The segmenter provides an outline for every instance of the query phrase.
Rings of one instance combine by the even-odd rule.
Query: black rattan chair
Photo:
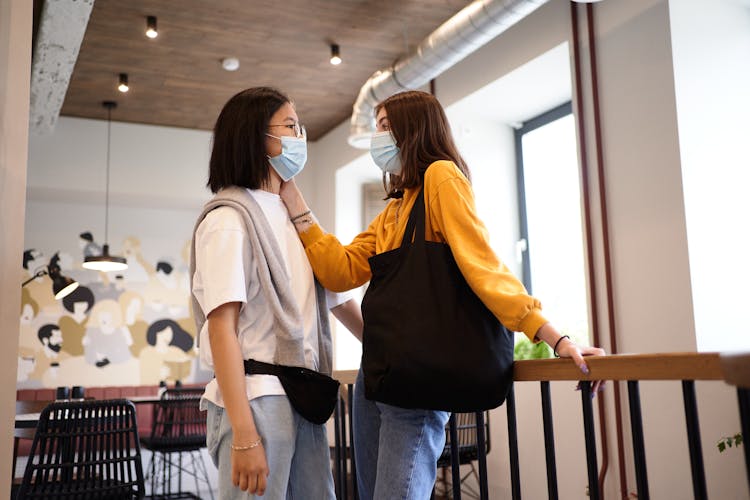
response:
[[[212,499],[214,498],[205,463],[200,449],[206,447],[206,415],[198,408],[203,390],[194,388],[175,388],[166,390],[162,395],[160,402],[156,404],[151,435],[141,439],[142,446],[153,453],[149,468],[149,477],[151,489],[151,497],[161,499],[188,498],[199,498],[200,481],[205,482]],[[182,472],[193,476],[195,480],[195,492],[182,491]],[[177,470],[177,491],[172,492],[173,470]],[[187,454],[192,467],[189,469],[183,466],[183,454]]]
[[[478,473],[474,463],[478,460],[478,455],[476,413],[455,413],[458,442],[458,460],[460,465],[469,465],[469,469],[461,478],[461,493],[468,498],[480,498],[478,489],[466,481],[473,476],[478,486]],[[446,423],[446,443],[443,451],[437,462],[438,469],[442,469],[442,473],[436,482],[439,487],[440,491],[436,491],[436,496],[441,496],[445,498],[452,498],[450,494],[451,486],[449,481],[451,464],[451,444],[449,428]],[[489,412],[484,413],[484,422],[485,454],[489,454],[490,446]]]
[[[17,499],[139,499],[144,497],[145,491],[135,410],[131,401],[113,400],[56,402],[49,405],[41,413]]]

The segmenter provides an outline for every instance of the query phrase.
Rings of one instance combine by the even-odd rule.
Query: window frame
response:
[[[572,101],[568,101],[524,122],[514,130],[518,203],[519,221],[519,244],[524,245],[521,250],[522,281],[529,294],[533,294],[531,277],[530,258],[530,249],[526,200],[523,154],[523,136],[526,134],[557,120],[573,114]]]

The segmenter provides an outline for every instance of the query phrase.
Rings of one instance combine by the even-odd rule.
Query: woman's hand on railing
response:
[[[562,335],[551,323],[547,322],[539,328],[535,336],[536,339],[544,341],[553,348],[555,355],[564,358],[571,358],[576,365],[585,375],[589,375],[589,369],[584,359],[584,356],[602,356],[606,355],[604,350],[597,347],[579,346],[566,335]],[[592,386],[592,396],[604,388],[604,381],[595,380]]]
[[[571,358],[583,373],[589,375],[589,369],[584,359],[584,356],[605,356],[606,354],[603,349],[596,347],[580,346],[567,338],[563,338],[559,344],[556,350],[557,355],[562,358]],[[592,386],[592,396],[604,389],[604,380],[594,380]]]

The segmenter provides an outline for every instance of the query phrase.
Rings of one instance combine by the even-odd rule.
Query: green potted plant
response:
[[[737,433],[732,436],[727,437],[727,436],[722,437],[717,443],[717,447],[719,452],[723,452],[728,448],[737,447],[743,443],[743,437],[742,433]]]

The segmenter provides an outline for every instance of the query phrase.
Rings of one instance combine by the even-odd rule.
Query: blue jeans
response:
[[[270,473],[267,479],[267,488],[263,496],[258,498],[263,500],[310,499],[330,500],[335,498],[328,443],[325,426],[313,424],[302,417],[292,408],[286,396],[271,395],[257,398],[250,401],[254,422],[263,442]],[[225,409],[208,402],[207,421],[207,450],[218,468],[219,500],[255,500],[256,496],[243,491],[233,485],[231,473],[231,455],[232,429]]]
[[[363,376],[361,368],[354,388],[353,409],[354,448],[359,496],[363,500],[425,500],[430,498],[436,476],[436,463],[445,445],[445,426],[451,414],[441,411],[405,409],[365,399]]]

